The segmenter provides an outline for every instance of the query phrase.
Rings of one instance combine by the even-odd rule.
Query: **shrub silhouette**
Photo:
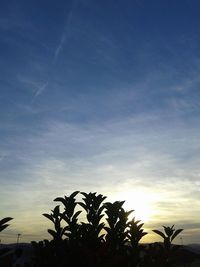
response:
[[[130,242],[129,252],[130,256],[130,261],[132,264],[132,266],[137,266],[137,265],[140,261],[140,254],[143,249],[143,247],[139,245],[139,243],[143,236],[145,236],[147,233],[142,229],[143,223],[139,223],[142,221],[138,220],[136,221],[134,217],[129,223],[128,226],[128,232],[127,230],[128,235],[128,239]]]
[[[153,230],[153,232],[154,232],[162,237],[164,241],[163,240],[164,248],[168,250],[171,248],[172,244],[172,242],[178,234],[179,234],[184,230],[182,229],[174,229],[174,225],[170,226],[172,227],[163,226],[164,230],[164,233],[158,230]]]
[[[105,203],[105,212],[107,216],[106,220],[108,225],[108,226],[104,227],[107,233],[106,237],[106,241],[107,241],[112,251],[118,251],[123,250],[125,244],[127,243],[128,239],[127,240],[128,235],[127,230],[126,232],[128,225],[128,217],[132,212],[132,210],[127,212],[122,207],[125,201],[117,201],[113,203],[109,202]]]
[[[104,215],[102,213],[105,207],[101,203],[107,198],[101,194],[97,195],[96,196],[96,192],[94,193],[88,193],[81,192],[81,194],[85,197],[81,200],[83,200],[83,202],[79,202],[79,205],[85,210],[88,223],[82,222],[80,228],[81,232],[81,238],[83,243],[88,246],[94,248],[98,248],[103,241],[104,241],[103,238],[104,234],[100,234],[104,227],[104,223],[100,222]]]
[[[48,229],[49,235],[50,233],[55,241],[56,242],[61,242],[62,240],[62,238],[65,232],[65,228],[62,228],[61,226],[61,222],[62,218],[60,212],[60,207],[58,206],[56,206],[52,212],[51,214],[43,214],[43,216],[44,216],[50,220],[54,223],[54,230],[50,229]]]
[[[158,230],[153,230],[153,232],[154,232],[163,238],[163,242],[162,245],[158,245],[157,250],[158,251],[157,256],[157,261],[159,262],[160,266],[167,266],[165,267],[171,266],[175,266],[174,263],[175,261],[176,263],[176,256],[177,250],[181,247],[172,245],[172,241],[184,230],[182,229],[174,229],[174,225],[170,226],[172,227],[167,226],[163,226],[164,230],[164,232],[162,232]]]
[[[171,244],[174,239],[183,229],[174,230],[174,226],[170,227],[164,226],[164,233],[158,230],[152,230],[163,238],[163,245],[154,246],[154,245],[145,246],[140,244],[141,239],[147,234],[142,227],[144,227],[140,220],[128,219],[134,210],[126,211],[123,207],[125,201],[105,202],[106,197],[100,194],[75,191],[70,196],[58,197],[53,201],[60,202],[61,206],[57,205],[50,214],[44,213],[43,215],[53,223],[53,229],[47,229],[52,238],[51,242],[46,240],[38,242],[32,242],[35,253],[34,266],[41,267],[63,267],[67,266],[98,267],[135,267],[156,266],[160,267],[173,266],[175,261],[173,251],[177,248]],[[77,202],[76,198],[79,193],[82,197],[82,201]],[[80,215],[85,214],[85,220],[80,221]]]
[[[129,223],[128,225],[129,227],[128,233],[128,237],[130,241],[132,248],[135,249],[138,247],[139,243],[139,242],[142,238],[144,236],[147,234],[142,228],[142,226],[145,224],[141,223],[140,222],[142,221],[138,220],[136,222],[134,217]]]
[[[70,243],[73,243],[80,239],[80,226],[77,222],[78,220],[77,218],[81,212],[81,211],[74,212],[77,204],[75,197],[79,192],[80,191],[75,191],[68,197],[59,197],[53,200],[56,201],[61,202],[64,206],[64,212],[60,214],[60,219],[65,221],[67,224],[67,225],[63,230],[63,234],[68,238]]]

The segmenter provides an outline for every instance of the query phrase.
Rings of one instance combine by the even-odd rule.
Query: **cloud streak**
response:
[[[56,61],[63,49],[67,41],[70,36],[71,32],[72,21],[74,10],[74,3],[73,1],[71,9],[68,14],[67,18],[62,35],[61,35],[59,43],[55,50],[54,55],[54,61]]]
[[[63,33],[60,40],[59,44],[56,49],[55,52],[54,56],[54,60],[56,60],[61,52],[64,46],[66,39],[66,35],[67,34]]]
[[[45,91],[48,85],[48,82],[45,82],[45,83],[41,85],[37,85],[35,94],[34,94],[32,102]]]
[[[48,81],[46,82],[41,83],[29,78],[21,76],[18,76],[18,80],[19,82],[29,86],[30,86],[32,90],[33,88],[35,92],[33,94],[32,101],[30,102],[34,102],[36,98],[43,94],[44,92],[47,88],[49,84]]]

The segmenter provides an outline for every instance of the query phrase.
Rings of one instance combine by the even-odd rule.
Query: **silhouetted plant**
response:
[[[59,197],[54,200],[63,203],[63,211],[60,210],[60,206],[56,206],[50,214],[42,214],[54,224],[54,229],[48,229],[48,231],[53,238],[51,241],[38,242],[34,242],[33,245],[35,252],[35,263],[34,267],[60,267],[71,266],[76,267],[80,266],[85,267],[138,267],[172,267],[177,260],[175,250],[177,246],[172,246],[172,242],[175,238],[183,229],[174,230],[174,226],[170,227],[163,226],[164,232],[157,230],[152,230],[157,234],[161,236],[164,240],[163,245],[158,244],[154,246],[144,246],[140,245],[141,239],[147,234],[144,230],[142,221],[133,219],[129,220],[129,216],[134,210],[125,211],[123,207],[124,201],[119,201],[103,203],[106,197],[100,194],[94,193],[89,193],[81,192],[82,197],[82,202],[77,202],[76,197],[79,191],[75,191],[69,196]],[[86,214],[86,221],[79,222],[78,218],[82,211],[76,209],[81,206]]]
[[[148,233],[144,232],[144,229],[142,229],[143,223],[139,223],[142,221],[138,220],[136,221],[134,217],[128,224],[128,228],[127,232],[128,240],[130,243],[129,251],[131,266],[137,266],[140,260],[140,253],[143,247],[139,245],[139,241]]]
[[[69,197],[65,196],[63,198],[61,197],[54,199],[54,201],[58,201],[62,203],[64,206],[64,212],[61,214],[60,215],[63,220],[67,223],[67,225],[64,229],[65,231],[63,234],[68,237],[68,238],[70,242],[74,242],[78,240],[80,237],[80,224],[79,226],[77,217],[80,215],[81,211],[79,211],[75,212],[75,207],[76,209],[77,203],[75,197],[79,192],[80,191],[74,191]]]
[[[172,242],[178,234],[179,234],[184,230],[182,229],[174,229],[174,225],[173,225],[170,227],[163,226],[164,230],[164,233],[158,230],[153,230],[153,232],[154,232],[162,237],[163,239],[164,248],[166,249],[170,249],[172,244]]]
[[[125,201],[117,201],[113,203],[109,202],[105,203],[105,212],[107,216],[106,220],[108,224],[109,225],[103,228],[107,231],[106,237],[106,241],[110,244],[112,250],[121,250],[126,242],[128,241],[127,237],[128,233],[127,234],[128,221],[128,217],[133,211],[133,210],[126,212],[122,207]]]
[[[50,220],[54,225],[54,230],[50,229],[48,229],[49,234],[51,235],[56,242],[61,242],[63,236],[66,230],[66,226],[64,229],[61,225],[61,222],[62,218],[60,212],[60,208],[61,207],[57,206],[52,210],[52,213],[50,214],[43,214],[43,216],[44,216]]]
[[[8,217],[5,218],[1,219],[0,222],[0,232],[7,228],[7,227],[10,225],[6,223],[13,219],[14,218]]]
[[[154,230],[152,231],[159,235],[163,238],[163,246],[159,245],[158,248],[159,249],[157,255],[157,262],[159,259],[159,266],[167,266],[165,267],[171,266],[169,267],[174,266],[174,262],[176,261],[176,252],[179,248],[179,246],[176,246],[172,245],[172,242],[177,236],[179,234],[184,230],[182,229],[174,229],[174,225],[170,226],[172,227],[163,226],[164,230],[164,232],[162,232],[158,230]]]
[[[138,220],[136,221],[134,217],[128,224],[128,238],[131,244],[132,248],[137,248],[139,244],[139,242],[142,238],[143,237],[148,233],[144,232],[144,229],[142,229],[143,223],[139,223],[142,221]]]
[[[86,193],[82,192],[83,197],[84,195],[83,202],[79,202],[79,205],[86,211],[86,215],[88,223],[86,223],[82,222],[81,228],[81,232],[82,238],[85,243],[90,246],[99,246],[100,243],[103,242],[103,238],[104,234],[100,234],[104,227],[104,223],[100,222],[104,215],[102,213],[104,209],[104,207],[102,204],[106,198],[107,197],[100,194],[96,196],[96,192],[94,193]]]

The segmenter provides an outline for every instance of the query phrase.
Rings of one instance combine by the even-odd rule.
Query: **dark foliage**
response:
[[[0,222],[0,233],[2,231],[10,225],[6,223],[13,219],[14,218],[8,217],[5,218],[1,219]]]
[[[177,252],[180,246],[173,246],[172,241],[183,229],[174,230],[174,226],[170,227],[164,226],[164,233],[158,230],[153,231],[163,238],[163,243],[149,245],[144,246],[139,243],[143,237],[147,234],[144,230],[141,221],[129,218],[133,210],[125,211],[123,207],[124,201],[117,201],[113,203],[109,202],[104,203],[106,197],[100,194],[75,191],[70,196],[58,197],[54,201],[62,203],[62,211],[58,205],[52,210],[50,214],[42,214],[53,223],[53,229],[47,229],[52,238],[51,242],[46,240],[38,242],[32,242],[35,253],[33,267],[63,267],[67,266],[98,267],[138,267],[149,266],[170,267],[181,266],[177,260]],[[82,196],[82,202],[76,202],[76,196],[80,193]],[[79,220],[80,215],[85,214],[85,219]]]

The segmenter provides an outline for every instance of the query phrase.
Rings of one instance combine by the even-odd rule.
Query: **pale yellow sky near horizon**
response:
[[[163,240],[159,236],[152,232],[153,229],[158,229],[162,230],[162,225],[171,226],[175,223],[175,229],[184,227],[184,231],[174,241],[176,244],[200,243],[198,228],[195,231],[195,223],[198,227],[198,214],[189,219],[194,222],[192,228],[185,218],[185,214],[194,214],[194,207],[191,206],[191,203],[187,203],[181,195],[178,197],[177,191],[173,192],[171,186],[167,185],[169,190],[162,190],[159,186],[153,191],[150,189],[138,186],[133,187],[130,181],[128,182],[116,187],[112,192],[103,195],[107,196],[106,201],[110,201],[113,202],[117,200],[125,200],[126,201],[124,205],[125,210],[135,210],[130,217],[134,217],[144,223],[143,229],[149,233],[140,242],[155,242]],[[47,232],[47,228],[53,228],[53,225],[46,218],[42,216],[42,213],[50,213],[50,209],[54,208],[58,203],[54,202],[51,198],[48,205],[44,205],[44,209],[41,211],[42,206],[31,207],[27,213],[25,209],[19,213],[16,210],[14,218],[10,223],[9,228],[0,234],[1,243],[16,243],[18,233],[21,233],[20,242],[29,242],[35,240],[37,241],[45,239],[51,239],[51,236]],[[85,219],[84,214],[79,215],[79,221],[84,221]],[[78,193],[78,200],[81,201],[81,195]],[[189,186],[186,182],[184,186]],[[81,206],[77,208],[81,210]]]

